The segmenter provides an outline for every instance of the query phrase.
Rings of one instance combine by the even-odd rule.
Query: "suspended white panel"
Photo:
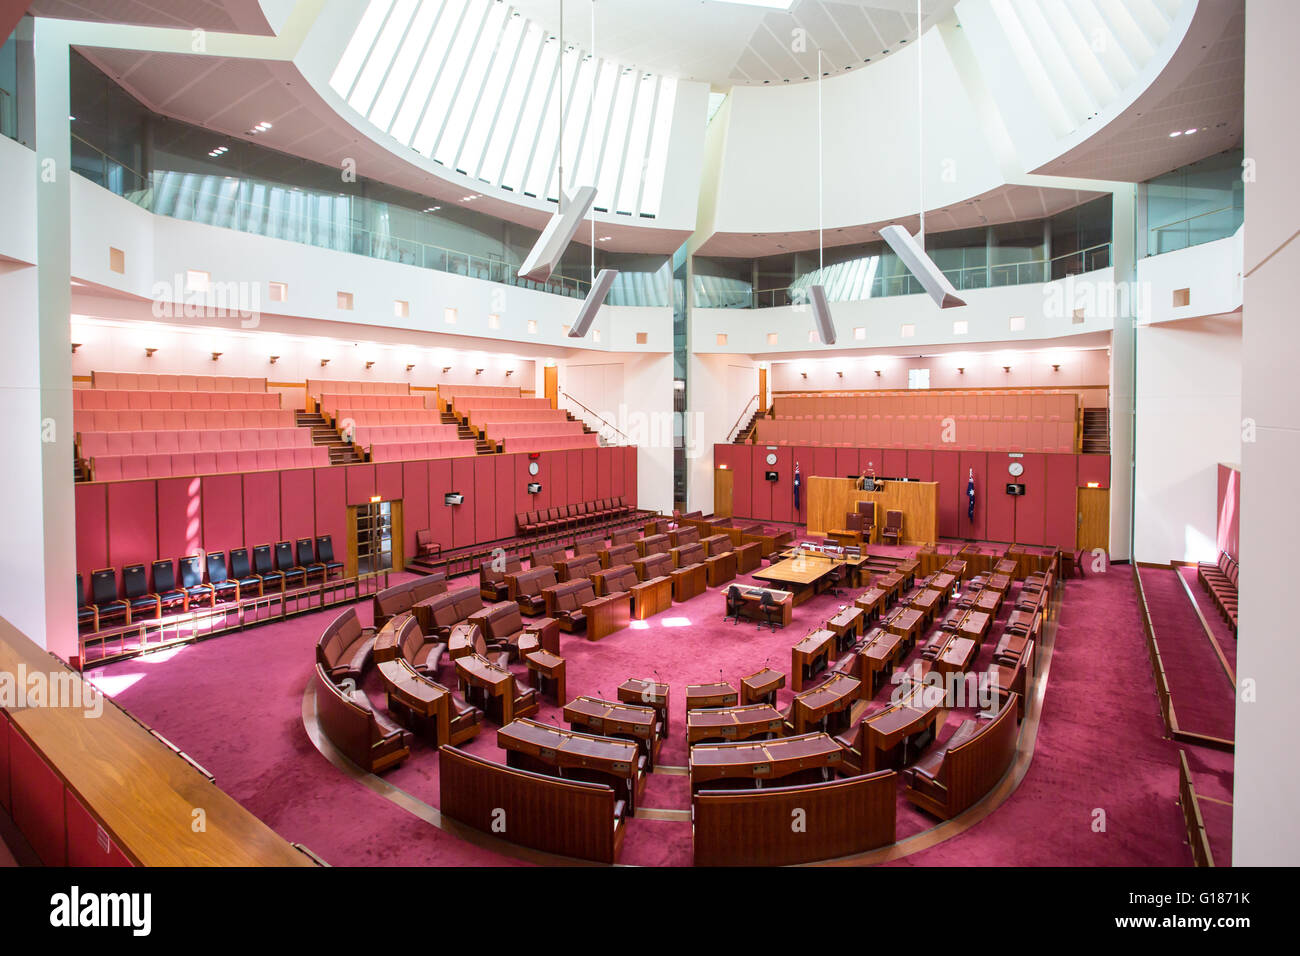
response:
[[[371,0],[361,18],[330,80],[331,87],[345,99],[349,96],[369,52],[372,48],[392,4],[392,0]]]
[[[648,157],[645,186],[642,193],[640,213],[656,216],[659,212],[664,187],[675,105],[676,89],[676,79],[662,76],[659,81],[659,92],[651,144]]]
[[[398,48],[409,27],[416,8],[416,0],[397,0],[363,69],[359,79],[349,98],[350,105],[363,115],[369,115],[380,85],[388,75]]]
[[[414,18],[411,22],[384,84],[381,88],[369,116],[370,121],[385,131],[389,131],[398,108],[407,90],[425,46],[431,35],[435,21],[442,4],[441,0],[421,0]]]

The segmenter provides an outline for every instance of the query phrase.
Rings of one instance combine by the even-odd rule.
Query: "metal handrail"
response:
[[[1203,217],[1236,210],[1239,207],[1231,205],[1204,212],[1188,217],[1161,225],[1149,227],[1151,232],[1158,232],[1178,226],[1186,224]]]
[[[624,439],[630,443],[631,439],[623,432],[598,413],[592,410],[567,392],[560,392],[567,399],[568,399],[605,425]]]
[[[726,442],[731,443],[736,436],[737,430],[751,406],[758,401],[759,395],[755,393],[747,402],[737,420],[727,434]]]

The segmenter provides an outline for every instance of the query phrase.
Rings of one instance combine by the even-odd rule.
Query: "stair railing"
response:
[[[623,432],[598,413],[597,413],[565,391],[561,393],[564,397],[601,423],[606,428],[620,436],[626,444],[632,444],[630,437]],[[601,429],[596,429],[599,435]],[[590,422],[583,423],[590,425]]]
[[[757,404],[760,395],[754,394],[747,402],[735,423],[729,430],[727,434],[726,443],[731,443],[738,435],[739,430],[742,424],[745,420],[745,416],[749,413],[751,407]]]

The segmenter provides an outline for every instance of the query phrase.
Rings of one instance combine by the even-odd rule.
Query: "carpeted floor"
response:
[[[1231,668],[1236,672],[1237,639],[1204,587],[1197,578],[1197,569],[1193,567],[1179,567],[1179,572],[1183,577],[1201,612]]]
[[[1183,731],[1230,740],[1234,738],[1235,712],[1234,690],[1179,579],[1179,572],[1172,568],[1139,567],[1139,571],[1179,727]]]
[[[1118,566],[1112,572],[1068,582],[1034,761],[1022,785],[992,816],[959,836],[900,861],[919,865],[1022,864],[1189,865],[1177,800],[1177,747],[1163,739],[1130,569]],[[461,841],[346,777],[315,750],[302,726],[302,703],[313,665],[313,645],[332,610],[89,671],[96,684],[215,773],[218,784],[287,839],[304,843],[332,864],[483,865],[515,863],[512,859]],[[794,627],[773,633],[748,624],[722,623],[722,592],[712,590],[645,623],[595,643],[565,635],[569,695],[613,696],[617,685],[630,676],[658,677],[672,684],[672,734],[660,753],[660,767],[686,765],[684,685],[721,679],[734,682],[767,664],[789,673],[791,645],[853,597],[821,595],[796,609]],[[690,823],[639,818],[630,821],[621,862],[641,865],[690,864]],[[385,781],[436,807],[438,803],[437,752],[419,742],[409,761],[384,775]],[[689,809],[689,778],[657,772],[649,777],[641,808]],[[898,837],[902,841],[938,823],[899,798]],[[503,760],[490,723],[466,750]],[[1001,625],[996,625],[975,666],[984,668]],[[557,707],[548,703],[537,719],[562,724]],[[363,685],[378,705],[384,703],[373,673]],[[964,714],[953,711],[939,739],[950,734]],[[1105,831],[1093,830],[1098,807],[1105,811]],[[363,621],[370,622],[369,601],[357,606]],[[476,579],[459,579],[451,587],[476,586]],[[790,688],[780,693],[779,706],[789,704]],[[1212,763],[1197,766],[1214,776]],[[449,667],[441,679],[454,684]]]

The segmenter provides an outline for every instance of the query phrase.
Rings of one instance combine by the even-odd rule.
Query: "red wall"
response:
[[[1240,472],[1236,469],[1221,463],[1218,467],[1217,517],[1217,550],[1225,552],[1235,559],[1239,559]]]
[[[715,467],[725,465],[734,472],[733,509],[736,517],[806,523],[808,477],[841,477],[864,472],[872,465],[877,475],[939,482],[939,534],[946,538],[968,538],[1031,545],[1049,545],[1074,550],[1077,527],[1077,489],[1092,481],[1109,488],[1110,456],[1026,453],[1014,459],[1004,452],[749,445],[715,445]],[[803,485],[800,515],[793,513],[790,479],[796,457],[800,464]],[[967,481],[972,469],[976,479],[976,513],[973,521],[967,517]],[[1026,484],[1025,496],[1006,496],[1005,485],[1014,482]],[[1013,460],[1023,465],[1023,475],[1014,479],[1006,469]],[[762,477],[767,470],[779,471],[779,480],[773,484]],[[765,457],[771,451],[779,457],[776,466],[766,465]]]
[[[635,504],[637,458],[634,446],[542,452],[538,455],[539,473],[535,479],[528,474],[529,455],[521,454],[393,463],[373,463],[271,472],[81,484],[76,488],[77,564],[86,588],[92,570],[191,554],[332,534],[336,556],[345,553],[348,505],[368,502],[372,495],[403,502],[405,554],[414,555],[416,530],[431,529],[435,541],[447,549],[500,540],[515,535],[517,512],[623,495]],[[443,495],[454,490],[466,496],[460,506],[446,506]],[[533,497],[525,490],[530,480],[542,483],[542,493]]]

